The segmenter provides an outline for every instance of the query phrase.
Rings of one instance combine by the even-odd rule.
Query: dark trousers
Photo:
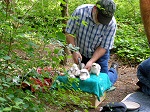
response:
[[[137,71],[137,76],[139,80],[142,84],[142,87],[141,88],[143,92],[149,95],[150,95],[150,58],[147,59],[141,63],[139,65]]]

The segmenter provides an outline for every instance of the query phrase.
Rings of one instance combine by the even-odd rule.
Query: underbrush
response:
[[[136,26],[128,25],[127,25],[120,23],[117,32],[115,41],[115,45],[113,50],[115,54],[116,54],[123,60],[125,64],[138,64],[149,57],[150,52],[148,44],[147,39],[145,36],[144,29],[142,25],[140,24],[134,25]]]

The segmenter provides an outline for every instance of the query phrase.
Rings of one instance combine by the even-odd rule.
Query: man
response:
[[[71,44],[75,47],[79,47],[79,51],[77,52],[72,52],[73,59],[75,63],[78,63],[78,58],[80,58],[85,65],[85,68],[89,70],[90,72],[91,67],[94,62],[99,64],[101,67],[101,72],[103,73],[107,73],[109,76],[112,83],[116,82],[117,78],[117,71],[118,65],[114,63],[112,65],[109,71],[108,68],[108,62],[110,54],[109,55],[109,50],[112,49],[114,42],[114,37],[116,32],[117,24],[116,26],[116,21],[113,15],[116,9],[116,7],[115,3],[111,0],[100,0],[98,1],[97,1],[96,5],[90,4],[85,4],[80,6],[76,8],[72,15],[73,20],[72,18],[68,21],[68,25],[66,29],[66,33],[67,44]]]
[[[137,71],[137,76],[139,80],[137,83],[137,84],[140,88],[140,90],[144,93],[148,95],[150,95],[150,58],[147,59],[143,61],[143,62],[139,64]]]

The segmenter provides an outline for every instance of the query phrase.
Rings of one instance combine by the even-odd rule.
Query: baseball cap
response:
[[[116,9],[116,6],[113,0],[99,0],[98,2],[97,0],[96,6],[98,10],[98,13],[97,18],[100,23],[105,25],[109,24],[109,23],[111,20],[113,16]]]

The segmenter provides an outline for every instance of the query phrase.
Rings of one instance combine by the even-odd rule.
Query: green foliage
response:
[[[135,64],[139,63],[149,57],[149,53],[150,53],[147,42],[147,38],[146,40],[144,33],[143,26],[142,26],[139,24],[136,25],[136,28],[133,28],[132,25],[119,24],[119,26],[120,26],[118,31],[117,34],[115,42],[115,47],[113,48],[117,51],[115,51],[117,55],[121,57],[126,62],[130,62]]]
[[[69,12],[70,16],[75,9],[76,8],[80,5],[85,4],[95,4],[96,2],[97,1],[85,0],[68,0],[69,4],[68,8],[69,6]]]
[[[117,55],[123,60],[128,63],[132,63],[137,64],[141,62],[149,57],[150,51],[148,47],[147,39],[145,34],[143,26],[141,20],[141,16],[140,12],[139,1],[135,0],[127,0],[129,1],[123,0],[116,0],[117,8],[115,15],[118,25],[118,29],[116,34],[115,41],[114,50]]]
[[[66,41],[65,36],[62,32],[62,28],[65,26],[61,21],[67,18],[61,18],[61,10],[60,3],[64,0],[20,0],[22,1],[13,0],[13,2],[8,3],[0,0],[0,66],[0,112],[7,111],[18,112],[22,111],[37,112],[54,111],[48,107],[58,107],[57,110],[66,108],[66,111],[79,111],[75,107],[70,105],[71,103],[80,104],[79,106],[86,110],[90,104],[82,99],[82,104],[80,99],[83,97],[91,98],[91,95],[80,92],[82,91],[74,92],[70,91],[71,94],[66,94],[66,90],[59,88],[59,91],[55,90],[50,91],[47,87],[44,94],[41,89],[34,94],[30,91],[25,92],[21,89],[21,85],[16,85],[12,83],[13,77],[20,75],[25,76],[31,70],[40,67],[50,66],[56,71],[60,69],[60,63],[64,58],[64,52],[63,47],[66,46]],[[139,63],[143,60],[149,57],[150,52],[148,47],[147,40],[145,35],[143,26],[141,20],[139,5],[139,1],[135,0],[115,0],[117,5],[117,9],[115,15],[118,24],[118,28],[115,41],[114,47],[114,51],[119,57],[123,59],[127,62],[134,63]],[[69,8],[69,14],[71,14],[76,7],[82,4],[86,4],[95,3],[96,1],[91,2],[90,0],[69,0],[68,4]],[[47,77],[48,73],[44,72],[42,77],[34,72],[30,75],[40,78],[42,81],[42,78]],[[67,48],[74,51],[79,49],[72,46],[70,44]],[[53,80],[57,77],[58,73],[54,73]],[[86,25],[86,21],[82,23]],[[67,108],[68,104],[71,106]],[[30,84],[31,82],[25,81]],[[70,80],[71,85],[72,80]]]
[[[0,92],[0,106],[1,104],[0,109],[0,111],[11,111],[20,112],[21,110],[36,111],[41,111],[43,110],[44,112],[44,108],[41,108],[42,105],[39,107],[38,99],[33,95],[32,94],[30,91],[24,92],[19,88],[17,87],[19,86],[14,86],[11,81],[11,78],[4,79],[6,78],[1,77],[0,83],[1,81]],[[35,103],[33,99],[36,99],[36,101]],[[39,108],[36,108],[37,107]]]
[[[115,0],[115,2],[117,6],[117,7],[116,11],[115,16],[118,21],[123,23],[125,24],[129,24],[134,26],[134,24],[138,24],[141,23],[141,18],[139,5],[139,1],[135,0]]]
[[[74,95],[68,97],[64,94],[64,90],[56,91],[52,91],[48,88],[44,88],[45,93],[43,93],[42,89],[35,85],[30,80],[24,80],[25,84],[32,84],[32,86],[39,89],[34,94],[30,91],[23,91],[21,84],[23,80],[21,80],[18,85],[13,83],[13,78],[19,75],[28,79],[28,77],[32,77],[37,78],[43,81],[43,78],[50,74],[46,72],[42,72],[42,76],[34,71],[39,67],[43,67],[47,66],[52,67],[54,71],[59,71],[60,67],[60,63],[64,58],[64,53],[63,48],[66,44],[65,36],[62,32],[62,28],[66,25],[62,24],[62,19],[67,19],[61,17],[61,9],[60,4],[62,0],[20,0],[22,1],[13,0],[13,2],[7,3],[9,2],[0,1],[0,50],[0,108],[0,112],[6,111],[17,112],[23,111],[36,112],[42,112],[49,111],[49,106],[58,106],[57,110],[66,106],[66,101],[70,100],[71,97],[71,101],[76,103],[80,103],[78,96]],[[58,76],[58,72],[53,74],[52,80],[54,81],[57,76]],[[82,108],[84,105],[86,103],[83,103]],[[50,111],[55,111],[56,108],[55,109]]]
[[[73,85],[74,87],[78,87],[79,85],[79,80],[75,78],[72,78],[68,77],[68,82],[66,83],[60,82],[57,80],[55,81],[57,82],[55,82],[53,87],[58,89],[57,90],[56,92],[54,88],[53,93],[54,91],[56,96],[54,96],[58,99],[59,103],[59,104],[56,105],[61,105],[65,106],[69,105],[70,107],[70,108],[66,110],[70,111],[68,110],[72,111],[77,109],[72,105],[77,105],[82,108],[87,109],[92,106],[90,106],[91,103],[89,101],[90,97],[91,99],[93,95],[91,94],[85,93],[84,91],[84,93],[79,89],[81,88],[77,88],[76,90],[73,89]],[[61,102],[63,101],[68,101],[66,102]],[[77,96],[79,97],[76,97]]]

